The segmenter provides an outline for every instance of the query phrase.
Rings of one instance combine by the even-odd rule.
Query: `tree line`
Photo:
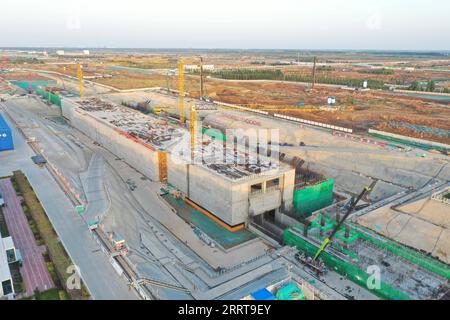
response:
[[[228,70],[218,70],[208,74],[221,79],[234,80],[273,80],[282,81],[305,82],[312,82],[312,75],[292,74],[286,74],[279,70],[274,70],[264,69],[260,70],[250,69],[232,69]],[[347,79],[319,76],[316,77],[316,83],[330,84],[357,87],[362,87],[364,79]],[[384,82],[380,80],[368,80],[368,87],[374,89],[384,89]]]

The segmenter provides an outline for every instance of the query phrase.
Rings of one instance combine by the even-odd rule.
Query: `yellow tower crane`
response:
[[[184,83],[184,64],[182,60],[180,59],[178,64],[179,90],[179,109],[180,123],[184,125],[185,120],[184,99],[184,90],[185,92]]]
[[[82,65],[80,64],[78,64],[77,77],[78,75],[79,83],[79,90],[80,98],[83,98],[84,96],[84,85],[83,76]]]

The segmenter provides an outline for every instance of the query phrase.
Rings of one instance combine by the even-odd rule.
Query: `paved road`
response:
[[[87,205],[86,210],[83,214],[84,220],[88,223],[95,220],[99,221],[102,216],[107,212],[111,204],[106,193],[104,185],[105,167],[104,161],[99,153],[95,153],[91,159],[87,172],[80,175],[88,204]]]
[[[20,271],[26,287],[26,296],[32,296],[36,288],[41,292],[54,288],[54,284],[49,273],[40,249],[36,244],[35,239],[22,208],[20,201],[16,195],[10,179],[0,179],[0,189],[3,193],[6,205],[3,210],[8,228],[16,247],[20,250],[23,260],[23,265]]]
[[[22,170],[27,176],[54,227],[73,262],[80,268],[81,275],[89,291],[94,299],[138,299],[137,294],[129,288],[124,278],[119,277],[95,241],[82,218],[76,214],[74,207],[47,170],[40,168],[33,164],[30,158],[34,154],[18,131],[9,123],[13,129],[15,151],[11,152],[0,153],[0,176],[11,175],[13,170]]]

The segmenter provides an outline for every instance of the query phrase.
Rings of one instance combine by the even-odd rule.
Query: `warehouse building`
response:
[[[1,114],[0,115],[0,152],[9,150],[13,150],[14,148],[12,133],[11,129],[10,128]]]
[[[187,161],[180,156],[180,146],[190,147],[182,142],[189,141],[189,133],[185,128],[172,124],[163,118],[143,114],[125,107],[96,99],[75,100],[63,99],[62,104],[63,115],[74,127],[83,132],[152,180],[167,182],[179,190],[190,204],[221,223],[225,227],[233,229],[248,224],[254,216],[265,214],[274,215],[277,210],[284,209],[288,210],[292,208],[295,179],[295,170],[268,157],[258,157],[257,161],[251,163],[246,160],[252,157],[246,153],[242,163],[217,161],[213,158],[216,154],[212,150],[220,148],[222,143],[212,139],[201,142],[196,158],[200,156],[200,161]],[[237,159],[238,155],[233,147],[227,147],[222,154],[228,159]]]

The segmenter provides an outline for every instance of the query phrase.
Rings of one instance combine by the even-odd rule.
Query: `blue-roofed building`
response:
[[[0,152],[2,151],[13,150],[14,148],[12,133],[12,131],[1,114],[0,116]]]
[[[255,292],[251,293],[251,296],[256,300],[276,300],[276,298],[268,289],[264,288]]]

